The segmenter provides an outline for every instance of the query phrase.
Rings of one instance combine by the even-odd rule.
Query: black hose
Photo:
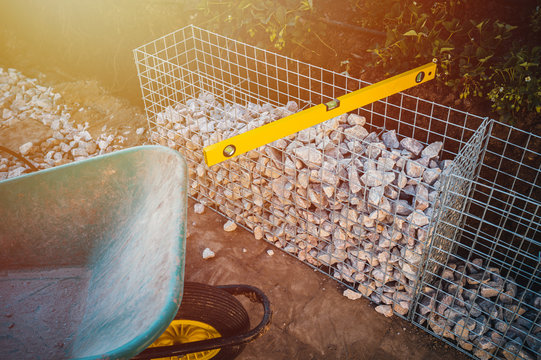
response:
[[[38,170],[33,164],[21,155],[3,146],[0,146],[0,150],[5,152],[15,157],[25,163],[31,170],[33,172]]]

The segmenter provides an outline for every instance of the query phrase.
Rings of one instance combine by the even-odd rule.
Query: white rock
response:
[[[377,312],[382,314],[387,317],[392,317],[393,315],[393,311],[391,306],[389,305],[379,305],[375,307],[375,309]]]
[[[348,171],[349,185],[350,190],[353,194],[357,193],[363,188],[360,182],[360,181],[357,169],[353,166],[351,166]]]
[[[324,194],[321,186],[319,185],[312,185],[312,186],[308,188],[308,197],[311,202],[316,205],[321,207],[327,205],[328,202]]]
[[[397,138],[395,129],[382,134],[382,139],[387,148],[391,148],[392,149],[397,148],[401,145],[400,144]]]
[[[270,249],[265,252],[269,255],[267,256],[273,256],[274,255],[274,251],[271,249]]]
[[[352,126],[358,125],[363,126],[364,126],[366,122],[366,118],[357,114],[353,113],[350,113],[347,118],[347,123]]]
[[[414,160],[408,160],[406,164],[406,171],[407,175],[413,178],[417,178],[422,176],[424,170],[425,169]]]
[[[205,207],[204,205],[200,203],[196,203],[195,205],[194,203],[194,213],[199,214],[203,214]]]
[[[395,210],[397,215],[401,215],[405,216],[410,215],[413,210],[413,209],[407,200],[397,200],[395,204]]]
[[[262,227],[260,226],[256,226],[254,229],[254,235],[255,239],[259,240],[263,238],[264,236],[264,231]]]
[[[306,169],[304,169],[298,173],[297,179],[297,183],[301,188],[305,189],[307,188],[309,184],[310,174]]]
[[[63,154],[60,152],[56,152],[55,154],[54,152],[53,158],[55,161],[59,161],[63,158]]]
[[[325,194],[328,198],[331,198],[333,196],[335,188],[334,186],[326,184],[322,185],[322,187]]]
[[[72,146],[68,144],[64,143],[66,142],[61,142],[60,144],[60,148],[62,152],[66,153],[70,151],[72,148]]]
[[[56,119],[52,121],[50,126],[52,130],[57,131],[60,129],[61,125],[61,123],[59,119]]]
[[[104,150],[109,146],[109,142],[108,142],[105,140],[99,140],[98,142],[98,146],[100,150]]]
[[[345,291],[344,289],[343,296],[344,296],[351,300],[357,300],[361,298],[362,296],[362,294],[358,292],[353,291],[350,289],[346,289]]]
[[[434,142],[426,147],[421,153],[422,157],[428,158],[430,159],[435,157],[438,156],[438,155],[442,148],[443,144],[442,142]]]
[[[385,272],[378,268],[375,268],[371,273],[374,279],[381,284],[385,284],[387,282],[391,280],[387,275],[386,272]]]
[[[333,186],[337,186],[339,181],[339,179],[336,173],[336,170],[337,162],[327,161],[323,163],[319,173],[320,178],[323,183],[328,184]]]
[[[74,148],[76,149],[72,149],[71,152],[74,157],[88,157],[88,154],[85,149],[81,148]]]
[[[423,212],[415,211],[414,210],[407,218],[407,219],[410,223],[415,225],[419,227],[423,226],[429,223],[429,219]]]
[[[388,172],[393,171],[393,169],[396,163],[392,158],[388,157],[381,157],[377,160],[377,164],[376,169],[379,171]]]
[[[321,166],[323,157],[321,152],[313,145],[307,145],[295,149],[294,152],[296,156],[306,164],[309,168],[316,169]]]
[[[24,167],[18,167],[14,169],[8,171],[7,176],[7,178],[13,178],[22,175],[27,169]]]
[[[293,101],[288,101],[288,103],[286,105],[286,109],[291,112],[293,112],[293,113],[298,111],[298,106],[297,102]]]
[[[224,231],[230,232],[234,231],[237,227],[237,225],[234,221],[230,220],[228,220],[224,225],[223,227]]]
[[[413,251],[407,248],[402,248],[401,253],[401,254],[406,261],[413,265],[419,265],[422,259],[422,256],[415,251]]]
[[[210,249],[209,248],[205,248],[203,251],[202,256],[203,259],[207,259],[215,257],[215,253]]]
[[[31,142],[27,142],[19,147],[19,151],[21,155],[27,155],[30,151],[33,146],[33,143]]]
[[[405,138],[399,143],[401,144],[403,148],[417,156],[421,153],[423,149],[423,145],[418,141],[412,138]]]
[[[278,178],[271,181],[271,187],[274,193],[280,198],[289,198],[290,196],[290,189],[292,188],[292,184],[291,184],[286,176],[282,176]]]
[[[377,187],[373,187],[369,190],[368,197],[368,203],[372,205],[377,206],[379,205],[384,195],[384,187],[382,186],[375,186]]]
[[[79,141],[77,140],[82,140],[86,142],[93,140],[91,134],[87,131],[85,130],[81,132],[76,136],[74,136],[74,140]]]
[[[422,184],[418,184],[420,185],[417,185],[417,190],[415,200],[415,208],[422,211],[429,207],[429,195],[427,187]]]
[[[310,144],[308,143],[314,142],[317,135],[317,131],[314,127],[311,127],[304,129],[297,133],[296,140],[300,141],[305,144]]]
[[[6,108],[4,108],[3,111],[3,119],[8,119],[12,117],[15,113],[13,111]]]
[[[379,142],[371,142],[366,150],[366,156],[371,159],[375,159],[379,157],[385,149],[386,149],[384,144]]]
[[[429,185],[431,185],[439,178],[441,171],[441,169],[437,168],[429,168],[431,169],[426,169],[423,173],[422,178],[423,176],[423,181]]]
[[[343,131],[345,136],[347,140],[352,140],[356,139],[358,140],[362,140],[367,137],[369,133],[368,132],[363,126],[359,125],[356,125],[349,128],[347,128]]]
[[[401,171],[398,177],[397,183],[398,187],[402,189],[403,188],[406,186],[408,180],[405,173],[402,171]]]
[[[417,276],[418,270],[417,272],[417,267],[413,266],[408,263],[404,262],[401,267],[403,273],[406,278],[412,281],[416,281],[417,280]]]
[[[87,142],[85,148],[88,154],[94,154],[97,150],[97,146],[95,142]]]
[[[392,186],[386,186],[385,189],[385,196],[392,200],[397,199],[398,195],[398,191]]]
[[[196,172],[197,176],[201,178],[202,177],[205,175],[205,167],[201,164],[199,164],[196,168]]]
[[[366,185],[371,187],[376,186],[386,186],[394,181],[396,175],[392,172],[386,172],[375,170],[370,170],[361,176],[361,181]]]
[[[144,133],[145,129],[146,128],[141,127],[141,128],[136,129],[136,134],[138,135],[142,135]]]
[[[286,157],[284,165],[284,171],[287,175],[291,176],[295,176],[296,172],[296,167],[294,162],[288,157]]]

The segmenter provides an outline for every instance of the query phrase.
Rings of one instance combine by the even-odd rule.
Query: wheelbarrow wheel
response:
[[[213,286],[191,282],[185,282],[181,305],[175,318],[166,331],[154,342],[153,346],[162,346],[230,336],[247,332],[250,328],[249,316],[240,302],[228,292]],[[205,360],[210,359],[216,360],[235,359],[244,348],[246,344],[240,344],[186,355],[179,359],[192,360]]]

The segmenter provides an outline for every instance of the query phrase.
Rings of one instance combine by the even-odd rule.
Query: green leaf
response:
[[[407,36],[416,36],[414,37],[418,36],[418,34],[415,30],[410,30],[402,35]]]
[[[308,11],[313,9],[313,4],[312,0],[302,0],[300,10],[303,11]]]
[[[454,47],[443,47],[440,49],[440,53],[446,52],[450,52],[450,51],[454,50]]]
[[[514,30],[518,28],[518,26],[514,26],[507,24],[505,26],[505,30],[508,32]]]
[[[483,27],[488,21],[489,20],[485,20],[475,25],[479,31],[480,32],[481,32]]]
[[[492,53],[491,55],[489,55],[483,58],[478,60],[480,63],[484,63],[485,62],[494,56],[493,55]]]
[[[527,69],[531,66],[537,66],[540,64],[536,63],[525,62],[527,61],[524,62],[519,64],[519,66],[524,67],[526,69]]]

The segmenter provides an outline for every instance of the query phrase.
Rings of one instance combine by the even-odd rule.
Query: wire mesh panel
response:
[[[452,224],[461,220],[440,214],[445,209],[461,210],[468,205],[462,202],[450,206],[445,202],[466,199],[469,186],[479,167],[488,120],[402,93],[333,119],[209,168],[203,161],[203,147],[369,85],[365,82],[263,50],[190,25],[136,49],[135,54],[152,141],[174,148],[183,153],[189,165],[190,196],[253,232],[256,239],[264,239],[379,304],[377,310],[387,315],[407,316],[419,287],[419,278],[434,234],[442,232],[437,244],[445,254],[451,252],[446,230],[436,225],[440,217]],[[445,173],[459,173],[452,184]],[[444,195],[451,188],[463,198]]]
[[[455,158],[450,167],[443,172],[442,177],[441,195],[442,211],[438,211],[438,215],[434,220],[434,227],[431,245],[430,257],[432,261],[428,262],[424,271],[425,276],[423,284],[432,280],[429,275],[439,269],[439,262],[443,259],[450,253],[456,252],[456,242],[449,240],[456,238],[464,218],[465,210],[470,206],[471,198],[467,195],[471,193],[472,182],[477,176],[480,169],[479,163],[482,155],[487,144],[488,136],[488,127],[492,124],[489,122],[485,122],[479,128]]]
[[[456,223],[442,217],[441,221],[447,227],[455,229],[446,240],[455,243],[451,252],[435,241],[429,253],[427,271],[421,281],[424,285],[415,311],[414,322],[434,334],[482,359],[496,358],[517,359],[539,359],[541,352],[541,213],[541,169],[541,137],[493,121],[479,174],[474,181],[466,181],[472,189],[470,193],[458,191],[451,186],[448,190],[452,197],[461,198],[469,207],[457,211],[463,218],[462,226],[457,227]],[[449,177],[460,178],[461,173],[454,173]]]

